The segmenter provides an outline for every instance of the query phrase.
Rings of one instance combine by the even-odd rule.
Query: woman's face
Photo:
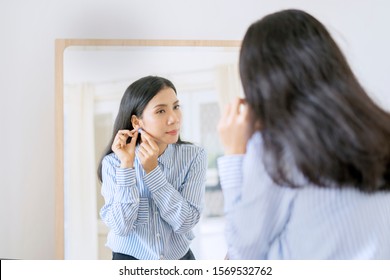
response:
[[[158,92],[147,105],[143,111],[142,116],[139,120],[139,124],[141,128],[155,138],[158,144],[162,145],[175,143],[178,141],[182,116],[179,101],[173,89],[169,87],[166,87]]]

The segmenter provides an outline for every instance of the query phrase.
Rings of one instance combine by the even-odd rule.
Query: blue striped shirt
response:
[[[138,259],[148,260],[159,259],[179,259],[185,255],[189,249],[190,243],[194,237],[192,230],[199,221],[203,207],[207,165],[205,149],[189,144],[170,144],[158,159],[158,166],[147,175],[136,155],[134,168],[120,168],[120,161],[114,153],[109,154],[103,159],[102,168],[102,194],[105,200],[105,204],[100,211],[101,218],[110,229],[106,245],[114,252],[130,255]]]
[[[322,188],[308,184],[304,187],[299,189],[293,189],[276,185],[265,170],[262,158],[262,139],[260,133],[256,133],[248,142],[246,155],[225,156],[218,159],[218,165],[225,201],[226,223],[226,236],[230,259],[390,259],[390,192],[380,192],[373,194],[363,193],[353,188],[338,189],[334,188]]]

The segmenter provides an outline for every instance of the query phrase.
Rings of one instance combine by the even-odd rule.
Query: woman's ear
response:
[[[140,126],[140,121],[136,115],[132,115],[131,117],[131,121],[133,128],[139,128]]]

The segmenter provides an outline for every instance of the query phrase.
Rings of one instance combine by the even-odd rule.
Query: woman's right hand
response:
[[[225,151],[225,155],[240,154],[246,154],[246,147],[247,143],[253,132],[250,126],[248,106],[244,99],[236,98],[235,100],[227,105],[225,111],[218,124],[217,128],[222,145]]]
[[[113,143],[111,147],[112,151],[116,154],[119,159],[121,163],[120,168],[133,168],[134,164],[135,152],[136,141],[138,136],[138,128],[131,130],[119,130],[114,139]],[[127,139],[131,136],[131,140],[127,145]]]

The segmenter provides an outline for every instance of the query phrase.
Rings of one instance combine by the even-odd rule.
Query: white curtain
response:
[[[221,111],[222,113],[226,105],[230,102],[236,97],[244,97],[241,82],[239,75],[239,70],[237,64],[225,64],[223,65],[219,65],[216,69],[216,86],[218,94],[218,99]]]
[[[94,87],[87,84],[81,85],[65,85],[64,92],[64,137],[65,149],[64,153],[65,159],[65,178],[64,182],[65,196],[65,259],[98,259],[98,246],[96,192],[95,150],[94,136]]]

